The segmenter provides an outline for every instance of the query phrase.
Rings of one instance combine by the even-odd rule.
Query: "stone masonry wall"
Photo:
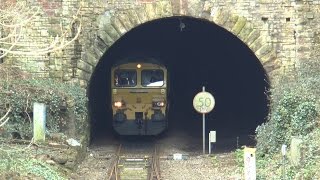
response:
[[[79,6],[79,2],[70,0],[66,1],[55,1],[39,0],[35,1],[17,0],[17,2],[25,2],[27,7],[34,10],[40,6],[40,12],[22,33],[23,34],[19,42],[22,44],[29,44],[29,48],[36,50],[44,46],[38,46],[44,44],[49,45],[58,34],[61,34],[61,25],[65,30],[70,23],[72,18],[72,17],[76,12]],[[76,56],[75,49],[75,42],[60,51],[52,53],[31,55],[10,54],[4,58],[6,63],[16,66],[37,76],[48,78],[55,78],[67,81],[71,80],[75,68],[72,63],[72,58]],[[72,40],[72,33],[66,37],[66,41]]]
[[[20,67],[37,75],[45,77],[58,78],[64,81],[78,82],[85,87],[102,55],[117,39],[134,27],[154,19],[173,16],[189,16],[206,19],[217,24],[236,35],[254,52],[263,65],[271,79],[276,76],[291,72],[304,61],[311,58],[319,49],[320,40],[319,35],[320,24],[319,16],[320,2],[309,0],[193,0],[84,0],[80,2],[80,0],[38,0],[28,4],[32,6],[41,6],[42,12],[40,18],[33,25],[26,42],[35,43],[39,41],[46,41],[50,35],[54,34],[61,22],[67,24],[68,20],[75,12],[81,6],[83,28],[80,38],[62,52],[53,53],[39,56],[9,56],[6,61],[14,61]]]

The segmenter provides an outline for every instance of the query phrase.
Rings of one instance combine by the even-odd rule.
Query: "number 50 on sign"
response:
[[[193,105],[196,111],[200,113],[205,114],[211,112],[215,105],[215,100],[213,96],[208,92],[200,92],[194,97],[193,101]]]

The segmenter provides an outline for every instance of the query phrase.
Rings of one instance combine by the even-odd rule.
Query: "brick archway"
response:
[[[97,18],[96,23],[97,30],[94,34],[94,37],[90,44],[87,44],[81,58],[81,60],[78,64],[78,76],[82,79],[89,80],[95,66],[103,55],[113,44],[115,42],[130,30],[142,24],[153,20],[176,16],[189,16],[207,20],[227,30],[237,37],[252,50],[261,63],[268,74],[280,67],[279,63],[277,60],[277,55],[272,43],[268,41],[270,38],[268,34],[259,30],[258,28],[255,28],[253,24],[244,17],[234,14],[228,9],[219,8],[221,9],[214,8],[212,4],[208,1],[205,1],[201,9],[187,14],[182,11],[177,15],[173,15],[173,7],[170,1],[163,0],[151,3],[147,3],[135,8],[126,10],[113,10],[107,11],[102,15]],[[86,68],[87,64],[91,64],[92,68]],[[86,71],[82,71],[81,69],[89,69],[90,72]]]

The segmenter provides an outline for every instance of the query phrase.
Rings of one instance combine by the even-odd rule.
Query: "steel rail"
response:
[[[159,146],[155,145],[153,156],[152,158],[152,162],[150,175],[148,179],[148,180],[152,180],[154,179],[159,180],[161,179],[160,170],[160,160],[158,152],[158,147]]]
[[[116,153],[116,157],[108,173],[108,177],[110,177],[106,179],[110,180],[114,177],[115,180],[118,180],[119,179],[118,168],[118,161],[119,163],[120,153],[122,148],[122,144],[120,144],[118,148]]]
[[[126,166],[126,164],[124,167],[124,161],[123,161],[125,158],[125,161],[131,163],[131,164],[136,162],[134,161],[138,161],[136,163],[143,161],[143,159],[147,158],[148,164],[150,165],[147,171],[147,174],[146,179],[149,180],[159,180],[161,179],[160,168],[160,159],[158,151],[158,146],[154,144],[154,149],[152,153],[149,153],[148,154],[148,155],[143,156],[142,160],[130,156],[121,154],[123,150],[123,146],[124,145],[120,144],[116,152],[116,156],[114,161],[111,166],[107,175],[107,179],[110,180],[120,180],[122,175],[120,174],[125,175],[121,173]],[[131,154],[133,153],[128,153]],[[150,154],[151,154],[151,158],[150,155]]]

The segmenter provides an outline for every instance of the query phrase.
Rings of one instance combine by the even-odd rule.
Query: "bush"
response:
[[[19,78],[15,78],[16,74],[9,74],[13,69],[7,69],[9,72],[6,78],[0,80],[0,115],[4,114],[10,106],[11,108],[10,119],[5,126],[5,131],[9,134],[14,134],[24,139],[31,139],[32,135],[33,103],[37,102],[46,104],[47,108],[46,127],[47,133],[63,132],[71,129],[68,125],[75,124],[76,127],[72,129],[79,131],[85,129],[85,128],[87,117],[87,100],[85,90],[79,86],[59,82],[52,79],[47,79],[31,78],[30,76],[26,76],[21,73]]]
[[[319,122],[320,118],[320,80],[320,61],[305,61],[298,70],[297,76],[291,76],[285,77],[276,84],[273,87],[270,91],[271,97],[270,111],[267,122],[263,124],[256,129],[257,136],[257,160],[258,172],[257,176],[261,179],[278,179],[283,175],[288,179],[320,179],[319,169],[320,163],[320,146],[319,142],[320,134]],[[292,136],[298,136],[303,139],[301,148],[303,155],[303,160],[298,167],[292,164],[287,159],[285,175],[281,170],[282,164],[280,152],[281,145],[286,144],[290,149],[290,145]]]
[[[236,149],[235,153],[235,157],[237,164],[237,166],[241,168],[241,169],[244,168],[244,150],[242,149]]]
[[[269,116],[269,121],[265,123],[257,128],[257,147],[260,153],[272,153],[279,152],[280,148],[282,144],[290,145],[291,137],[294,136],[303,136],[311,132],[316,126],[316,118],[318,115],[314,99],[310,97],[305,97],[294,94],[290,92],[284,92],[283,95],[276,107],[271,112]]]
[[[270,113],[267,122],[258,127],[256,131],[257,133],[257,142],[258,154],[271,153],[279,152],[279,150],[282,144],[290,145],[291,136],[304,136],[313,131],[318,125],[320,102],[319,93],[320,95],[320,71],[319,73],[320,65],[320,61],[310,61],[306,60],[297,71],[297,75],[284,76],[278,83],[273,85],[273,87],[270,91],[271,96]]]

